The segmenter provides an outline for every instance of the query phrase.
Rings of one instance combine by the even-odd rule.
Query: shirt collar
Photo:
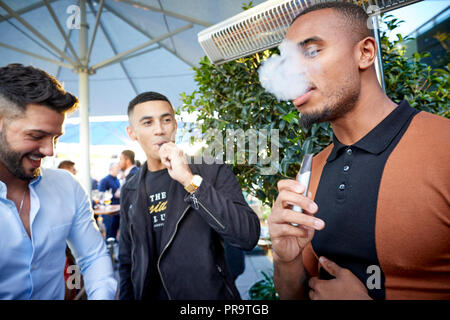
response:
[[[407,101],[403,100],[395,109],[372,130],[352,146],[343,145],[333,134],[333,141],[334,147],[327,160],[327,162],[334,161],[340,153],[339,151],[348,147],[355,147],[373,154],[379,154],[387,148],[412,116],[419,112],[419,111],[411,107]]]
[[[124,171],[124,172],[125,178],[135,166],[136,165],[133,165],[131,166],[125,170]]]
[[[6,199],[7,195],[7,188],[6,184],[2,181],[0,179],[0,198],[2,198]],[[42,173],[43,169],[41,168],[39,171],[39,175],[35,178],[30,181],[29,185],[38,185],[42,178]]]

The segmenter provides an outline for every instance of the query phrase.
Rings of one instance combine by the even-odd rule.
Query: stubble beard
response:
[[[302,113],[298,123],[305,129],[310,129],[314,123],[318,123],[335,120],[341,117],[354,108],[359,98],[360,90],[361,89],[357,88],[343,88],[335,95],[336,97],[335,101],[328,101],[322,109],[318,111],[314,111],[309,113]]]
[[[39,175],[40,168],[35,169],[31,174],[27,174],[22,165],[22,159],[26,156],[18,152],[13,150],[11,146],[8,142],[6,138],[6,134],[3,129],[0,133],[0,146],[1,144],[0,153],[0,161],[10,173],[19,179],[26,181],[30,181]]]

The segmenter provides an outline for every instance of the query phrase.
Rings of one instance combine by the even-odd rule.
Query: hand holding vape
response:
[[[305,186],[305,190],[303,194],[306,197],[308,193],[309,185],[311,174],[312,164],[313,154],[305,154],[302,163],[299,173],[297,177],[297,181],[301,183]],[[295,205],[293,205],[292,210],[293,210],[300,213],[304,211],[299,207]],[[298,224],[292,223],[291,224],[291,225],[296,226],[298,226]]]

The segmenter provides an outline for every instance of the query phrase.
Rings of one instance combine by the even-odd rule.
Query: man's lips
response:
[[[41,166],[41,162],[42,158],[41,156],[31,155],[26,156],[26,157],[33,167],[38,168]]]
[[[315,89],[316,88],[310,88],[306,93],[296,98],[293,102],[293,103],[295,107],[299,107],[300,106],[308,101],[311,95]]]
[[[168,141],[163,141],[159,142],[153,144],[159,148],[164,144],[170,142]]]

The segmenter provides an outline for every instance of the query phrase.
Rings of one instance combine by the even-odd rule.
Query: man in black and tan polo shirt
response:
[[[278,183],[279,194],[268,219],[273,248],[275,284],[281,299],[450,299],[450,123],[447,119],[411,108],[406,101],[396,104],[387,97],[378,84],[374,64],[377,46],[366,23],[368,18],[363,9],[352,4],[330,3],[309,7],[294,20],[286,35],[286,39],[294,41],[308,54],[308,58],[322,66],[311,78],[311,91],[293,101],[302,116],[300,120],[303,124],[330,121],[334,134],[333,143],[314,157],[309,196],[303,197],[304,186],[294,180],[283,180]],[[303,207],[303,213],[293,212],[292,205]]]

